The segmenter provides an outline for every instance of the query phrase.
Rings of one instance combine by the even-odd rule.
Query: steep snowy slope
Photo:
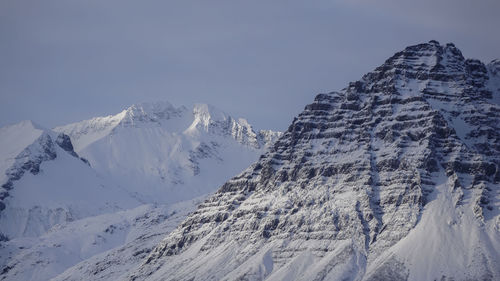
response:
[[[175,228],[178,224],[184,220],[187,214],[195,210],[196,205],[202,202],[200,198],[168,206],[158,207],[153,207],[149,205],[127,212],[135,215],[133,221],[125,224],[126,228],[120,227],[120,231],[126,231],[128,232],[126,241],[119,246],[95,256],[88,258],[66,270],[66,271],[51,280],[80,280],[85,281],[90,279],[95,280],[123,280],[134,269],[142,263],[144,259],[165,236]],[[104,229],[109,229],[109,227],[101,228],[101,234],[109,234]],[[123,225],[123,223],[114,223],[111,225],[118,226]]]
[[[2,178],[1,196],[0,227],[0,233],[10,238],[41,235],[56,224],[103,213],[137,206],[139,202],[121,190],[97,176],[85,160],[81,158],[74,152],[69,138],[63,134],[57,134],[29,121],[25,121],[20,123],[0,129],[2,171],[0,171]]]
[[[54,132],[28,121],[0,129],[0,161],[2,185],[0,193],[0,280],[48,280],[73,267],[69,272],[82,272],[82,280],[97,279],[107,280],[118,278],[137,266],[156,244],[193,210],[200,199],[194,199],[200,195],[204,198],[230,177],[256,160],[264,148],[277,138],[279,134],[271,131],[254,132],[251,126],[243,119],[236,120],[226,114],[207,105],[196,105],[191,112],[184,107],[176,108],[167,103],[150,103],[133,106],[114,116],[100,117],[59,128]],[[83,152],[89,159],[79,157]],[[70,133],[73,141],[63,131]]]
[[[219,191],[208,199],[159,245],[129,278],[135,280],[500,280],[500,108],[495,79],[496,61],[486,67],[481,61],[466,59],[452,43],[442,47],[436,40],[428,43],[409,47],[390,58],[384,64],[341,91],[318,95],[295,120],[273,147],[252,166],[223,185]]]
[[[3,265],[0,280],[48,280],[75,265],[78,270],[86,270],[83,280],[96,280],[103,275],[102,280],[118,280],[119,276],[127,273],[129,269],[137,266],[159,241],[182,221],[188,213],[194,209],[198,199],[171,205],[143,205],[132,209],[90,217],[58,225],[39,237],[33,237],[11,240],[1,245],[2,260]],[[79,275],[69,274],[74,278]],[[110,274],[115,276],[108,278]]]
[[[45,280],[43,272],[55,271],[49,265],[54,252],[66,253],[71,251],[70,247],[60,248],[61,241],[43,244],[52,250],[34,259],[35,255],[28,256],[23,254],[34,249],[33,245],[46,243],[42,237],[49,232],[57,232],[58,228],[76,221],[97,215],[106,214],[138,206],[140,202],[112,183],[98,176],[85,159],[79,157],[74,151],[69,137],[44,128],[30,121],[25,121],[0,129],[1,169],[0,174],[2,178],[0,205],[0,276],[0,280]],[[60,258],[57,266],[70,263],[75,260]],[[78,244],[74,235],[65,237],[74,245]],[[32,268],[22,274],[17,274],[24,265]],[[85,257],[79,253],[78,258]]]
[[[137,104],[114,116],[101,117],[57,128],[55,130],[69,135],[74,143],[76,152],[88,159],[92,167],[102,175],[110,176],[112,179],[144,202],[154,202],[171,203],[190,199],[212,191],[233,175],[240,172],[255,160],[265,147],[276,139],[278,133],[267,131],[255,132],[245,119],[236,120],[224,113],[208,105],[198,104],[191,111],[184,107],[176,108],[167,102]]]
[[[7,179],[7,175],[5,172],[16,162],[16,158],[26,147],[34,142],[43,132],[42,128],[30,121],[24,121],[17,124],[0,128],[0,144],[2,148],[0,156],[1,161],[0,164],[0,181],[4,183]]]

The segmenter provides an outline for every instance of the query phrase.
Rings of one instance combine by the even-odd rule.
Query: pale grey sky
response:
[[[0,126],[31,118],[47,128],[92,117],[117,113],[128,105],[145,101],[166,100],[176,105],[200,102],[209,103],[237,117],[245,117],[258,128],[284,130],[293,118],[317,93],[338,90],[384,62],[388,57],[406,46],[435,39],[442,43],[453,42],[468,57],[489,61],[500,56],[500,0],[436,0],[404,1],[400,0],[274,1],[206,0],[202,1],[118,0],[0,0]]]

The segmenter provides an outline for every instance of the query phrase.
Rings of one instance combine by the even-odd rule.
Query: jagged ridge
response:
[[[255,161],[257,156],[279,136],[278,132],[254,130],[245,119],[236,119],[210,105],[196,103],[191,110],[183,106],[177,108],[167,102],[136,104],[114,116],[100,117],[61,127],[54,129],[70,136],[75,145],[76,151],[88,159],[92,167],[104,175],[112,178],[131,193],[137,194],[143,202],[154,202],[171,203],[202,195],[213,190],[228,179],[228,173],[236,174]],[[231,164],[222,171],[226,162]]]
[[[222,183],[257,159],[262,149],[271,144],[280,133],[269,131],[256,131],[243,119],[235,119],[210,105],[195,105],[192,112],[185,107],[175,107],[166,102],[135,104],[116,115],[95,118],[57,128],[53,131],[39,128],[30,122],[25,126],[18,124],[10,128],[1,128],[0,183],[7,179],[12,192],[5,202],[6,210],[0,214],[0,279],[47,280],[74,266],[73,270],[93,272],[91,277],[81,274],[82,280],[115,279],[131,270],[170,230],[178,224],[195,205],[193,198],[213,191]],[[78,154],[88,156],[90,163],[78,158]],[[109,270],[103,268],[103,264],[120,266]],[[139,221],[146,220],[148,224],[135,224]],[[131,256],[122,261],[125,253]],[[82,165],[81,160],[92,166]],[[114,247],[113,251],[102,253]],[[169,216],[164,214],[169,209]]]
[[[442,278],[493,280],[500,277],[498,252],[500,248],[499,229],[500,106],[494,102],[499,93],[490,86],[495,69],[475,60],[466,60],[452,43],[442,47],[436,40],[428,43],[409,47],[390,58],[381,66],[340,92],[321,94],[300,114],[273,147],[246,171],[230,180],[212,197],[205,202],[160,244],[131,279],[200,280],[204,279],[251,280],[342,280],[410,280]],[[423,261],[430,252],[423,252],[416,258],[399,250],[411,243],[426,243],[420,233],[419,223],[435,229],[447,227],[430,218],[440,215],[434,212],[447,213],[442,220],[455,227],[429,238],[440,242],[448,236],[457,238],[458,251],[466,260],[453,259],[451,263],[436,256],[433,262]],[[463,229],[478,236],[466,238]]]
[[[14,182],[19,180],[27,171],[34,175],[38,174],[40,171],[40,166],[43,161],[54,160],[57,156],[55,145],[57,145],[74,157],[78,158],[88,164],[87,160],[78,156],[74,150],[70,139],[68,136],[62,133],[57,134],[55,141],[52,139],[56,136],[54,133],[35,124],[31,121],[24,121],[13,126],[28,127],[27,130],[35,130],[40,131],[39,135],[30,145],[25,148],[14,158],[14,162],[10,168],[5,171],[5,176],[6,178],[1,186],[0,193],[0,211],[4,210],[6,206],[3,200],[9,196],[9,191],[14,187]],[[4,128],[7,132],[10,128]]]

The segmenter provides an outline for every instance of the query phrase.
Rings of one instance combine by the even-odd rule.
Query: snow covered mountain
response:
[[[74,151],[69,137],[44,128],[30,121],[24,121],[17,124],[0,129],[1,165],[0,179],[2,183],[0,194],[0,235],[5,238],[26,237],[38,236],[44,233],[54,225],[86,217],[138,206],[140,202],[100,177],[93,171],[86,160],[78,156]]]
[[[62,235],[58,231],[61,227],[83,221],[90,217],[122,211],[139,206],[140,202],[113,183],[101,177],[89,166],[88,161],[76,154],[68,136],[42,127],[30,121],[24,121],[17,124],[0,128],[0,170],[1,185],[0,214],[0,280],[45,280],[62,270],[61,266],[67,265],[93,253],[102,251],[99,245],[90,242],[96,237],[89,235],[77,242],[77,240],[83,233],[88,234],[82,227],[72,235]],[[62,239],[54,239],[50,242],[44,238],[49,232]],[[46,251],[40,251],[40,244]]]
[[[0,280],[48,280],[81,262],[98,263],[101,254],[105,257],[113,256],[126,268],[134,268],[170,230],[174,228],[204,198],[231,177],[258,159],[263,150],[278,137],[279,133],[268,131],[255,132],[245,119],[235,119],[209,105],[197,105],[190,111],[185,107],[176,108],[165,102],[137,104],[114,116],[101,117],[49,130],[30,121],[26,121],[0,129],[0,276]],[[122,260],[125,252],[129,255],[126,260]],[[108,272],[100,269],[101,275]]]
[[[171,203],[194,198],[212,191],[235,174],[240,172],[255,160],[265,147],[273,142],[280,134],[270,131],[254,131],[245,119],[235,119],[214,107],[204,104],[197,104],[190,111],[185,107],[176,108],[167,102],[136,104],[114,116],[100,117],[56,128],[54,130],[69,135],[75,147],[76,152],[86,158],[94,169],[104,176],[108,176],[140,200],[147,203],[156,202]]]
[[[341,91],[317,95],[313,103],[307,106],[268,152],[249,168],[226,183],[161,242],[142,264],[127,278],[136,280],[500,280],[500,64],[497,60],[487,65],[477,60],[465,59],[453,44],[441,45],[435,41],[409,47],[390,58],[382,65]]]

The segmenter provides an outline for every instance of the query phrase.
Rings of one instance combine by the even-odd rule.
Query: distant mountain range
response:
[[[235,119],[208,105],[197,105],[190,109],[159,103],[135,105],[114,116],[100,117],[48,130],[27,121],[0,129],[2,189],[0,199],[0,280],[363,280],[500,280],[500,60],[486,64],[474,59],[465,59],[460,50],[451,43],[444,45],[431,41],[405,48],[387,60],[382,65],[340,91],[320,94],[293,121],[285,132],[255,131],[244,119]]]
[[[197,198],[203,198],[214,191],[233,175],[240,172],[254,161],[280,134],[270,131],[255,131],[245,119],[235,119],[214,107],[204,104],[197,104],[191,109],[184,107],[177,108],[166,102],[136,104],[116,115],[96,118],[52,129],[44,128],[29,120],[0,129],[1,164],[0,216],[1,258],[0,279],[35,280],[45,280],[55,276],[74,264],[107,250],[124,245],[130,240],[158,232],[164,235],[169,231],[163,226],[172,224],[172,218],[177,220],[194,207]],[[154,239],[146,241],[148,246],[153,248]]]

